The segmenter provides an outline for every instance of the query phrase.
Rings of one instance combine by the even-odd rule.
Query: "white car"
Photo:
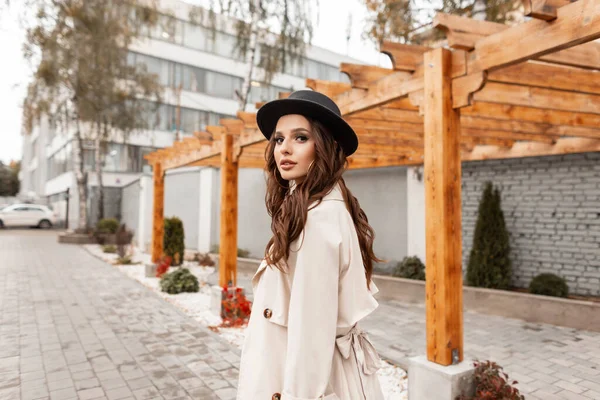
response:
[[[50,228],[57,223],[57,214],[47,207],[48,206],[33,204],[14,204],[0,209],[0,227],[31,226],[36,226],[40,228]]]

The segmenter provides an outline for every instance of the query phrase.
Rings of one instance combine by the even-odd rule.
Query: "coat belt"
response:
[[[356,325],[354,325],[346,334],[336,338],[336,344],[340,352],[345,359],[349,358],[351,349],[353,349],[358,363],[364,374],[369,375],[374,374],[381,366],[381,360],[376,350],[368,338],[367,334]]]

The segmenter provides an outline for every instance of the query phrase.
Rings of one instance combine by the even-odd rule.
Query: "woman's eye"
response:
[[[275,138],[275,142],[278,144],[281,144],[283,142],[283,138],[281,137],[277,137],[279,138]]]
[[[308,140],[308,138],[306,136],[300,135],[298,137],[297,135],[297,140],[301,141],[299,142],[304,142]]]

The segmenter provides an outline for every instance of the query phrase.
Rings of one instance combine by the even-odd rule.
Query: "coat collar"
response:
[[[343,201],[344,201],[339,182],[338,184],[337,182],[330,191],[323,197],[322,201],[332,200]],[[294,191],[296,187],[296,183],[292,180],[289,185],[289,190],[291,194]]]
[[[344,201],[344,200],[341,189],[339,183],[336,183],[332,188],[322,199],[322,201],[333,200]],[[289,189],[291,194],[295,189],[296,185],[294,181],[290,181],[290,185]]]
[[[336,183],[333,187],[330,192],[323,197],[323,201],[331,200],[344,201],[344,200],[341,189],[339,183]]]

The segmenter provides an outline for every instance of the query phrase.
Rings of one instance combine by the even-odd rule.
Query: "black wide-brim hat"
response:
[[[263,135],[269,140],[276,129],[277,121],[283,116],[293,114],[299,114],[309,118],[317,120],[327,128],[329,132],[340,145],[346,156],[349,156],[355,152],[358,146],[358,138],[355,132],[345,120],[341,117],[341,113],[335,102],[325,95],[316,91],[308,90],[301,90],[291,93],[288,98],[270,101],[262,106],[257,113],[257,124]]]

